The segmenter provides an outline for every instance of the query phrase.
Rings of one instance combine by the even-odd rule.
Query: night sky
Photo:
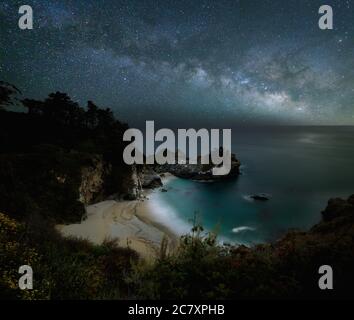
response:
[[[163,126],[231,126],[239,124],[331,124],[354,124],[354,1],[280,0],[185,1],[103,0],[28,0],[24,1],[0,0],[0,80],[11,82],[21,89],[25,97],[43,98],[53,91],[64,91],[85,107],[87,100],[92,100],[100,106],[112,108],[118,117],[132,124],[147,120],[155,120]],[[23,4],[31,5],[34,11],[34,30],[23,31],[18,28],[18,7]],[[334,30],[320,30],[318,26],[318,8],[325,4],[332,5],[334,12]]]

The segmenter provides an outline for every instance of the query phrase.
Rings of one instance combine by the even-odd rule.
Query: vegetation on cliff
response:
[[[125,165],[121,156],[124,148],[122,136],[128,125],[115,120],[111,109],[100,109],[89,101],[86,110],[73,102],[67,94],[57,92],[49,95],[45,101],[23,100],[23,105],[28,109],[28,113],[11,112],[0,109],[0,195],[0,209],[16,216],[28,216],[32,214],[39,214],[56,222],[80,221],[83,213],[85,202],[91,202],[105,196],[115,193],[125,192],[132,168]],[[94,188],[96,183],[84,180],[95,174],[89,169],[93,167],[97,168],[98,157],[103,171],[110,174],[103,174],[95,179],[101,180],[102,186]],[[13,91],[2,85],[0,105],[4,106],[11,100],[10,96]],[[92,189],[92,195],[83,190],[82,186],[87,186]]]

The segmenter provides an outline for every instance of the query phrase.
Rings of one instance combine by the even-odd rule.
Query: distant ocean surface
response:
[[[347,197],[354,193],[354,127],[277,127],[275,128],[256,128],[244,130],[233,130],[233,151],[242,164],[242,174],[235,180],[216,183],[202,183],[176,178],[167,183],[168,193],[156,191],[151,197],[155,215],[177,233],[184,233],[189,231],[194,212],[198,213],[199,220],[207,230],[217,231],[221,240],[234,243],[252,244],[273,241],[280,237],[290,228],[306,230],[321,220],[321,213],[330,197]],[[268,202],[249,201],[247,194],[266,193],[272,195]]]

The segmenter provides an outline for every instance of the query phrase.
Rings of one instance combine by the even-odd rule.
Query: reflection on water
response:
[[[245,131],[233,130],[233,150],[242,163],[242,174],[237,180],[220,183],[205,184],[181,179],[173,179],[169,184],[170,191],[166,193],[158,193],[155,198],[162,206],[167,205],[175,211],[184,225],[192,217],[194,212],[198,212],[204,226],[211,230],[217,228],[222,238],[241,243],[257,243],[276,239],[290,228],[307,229],[320,220],[320,213],[330,197],[346,197],[354,193],[354,127],[283,127],[279,128],[267,128]],[[245,196],[256,193],[272,194],[270,201],[251,201]]]

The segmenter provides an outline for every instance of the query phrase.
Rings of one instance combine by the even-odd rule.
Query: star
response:
[[[109,0],[50,1],[29,0],[29,4],[33,6],[36,27],[31,34],[19,31],[16,21],[18,9],[13,1],[3,0],[0,5],[4,17],[1,21],[0,37],[2,42],[0,65],[2,79],[13,83],[20,88],[26,97],[41,99],[54,90],[62,90],[75,97],[82,106],[89,99],[104,107],[110,107],[130,124],[137,120],[136,113],[141,118],[156,118],[166,122],[200,121],[210,123],[228,121],[233,124],[248,120],[254,123],[287,123],[304,124],[311,120],[311,124],[342,124],[346,114],[350,120],[354,98],[352,84],[353,66],[350,54],[354,50],[352,22],[348,9],[352,4],[348,1],[334,1],[338,26],[333,33],[319,31],[316,22],[319,12],[313,2],[307,2],[304,6],[295,1],[284,2],[280,0],[259,2],[258,6],[242,1],[168,1],[157,4],[153,1],[132,0],[123,5],[118,1]],[[319,104],[323,111],[318,111]]]

